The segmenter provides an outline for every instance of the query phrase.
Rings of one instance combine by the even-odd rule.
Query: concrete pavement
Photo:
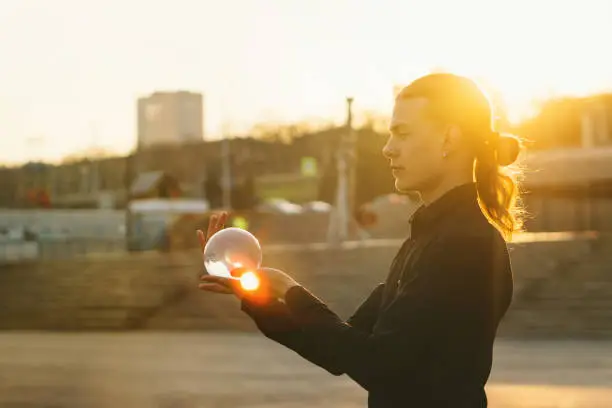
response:
[[[255,334],[201,333],[40,333],[0,332],[0,406],[10,408],[55,407],[129,408],[144,407],[175,408],[271,407],[296,408],[319,406],[324,407],[353,408],[366,407],[366,394],[348,378],[332,376],[303,360],[292,352]],[[496,348],[494,369],[488,389],[491,408],[608,408],[612,406],[612,342],[558,341],[499,341]]]

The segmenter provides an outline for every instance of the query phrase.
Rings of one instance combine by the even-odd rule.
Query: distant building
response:
[[[583,99],[583,106],[581,112],[580,128],[581,140],[581,146],[584,148],[589,148],[607,145],[612,145],[612,95],[608,94]]]
[[[612,145],[612,93],[580,97],[568,97],[547,101],[541,107],[537,116],[532,117],[513,129],[513,133],[517,134],[529,142],[529,150],[541,150],[573,147],[592,148]]]
[[[203,113],[203,98],[201,94],[183,91],[176,92],[157,92],[138,100],[138,148],[144,148],[162,144],[180,145],[186,143],[202,141],[204,137],[203,130],[204,126]]]

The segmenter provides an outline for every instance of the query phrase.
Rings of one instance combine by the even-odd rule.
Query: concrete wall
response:
[[[0,329],[84,330],[163,329],[199,330],[222,329],[253,330],[253,325],[238,309],[237,301],[231,297],[197,291],[198,275],[202,271],[201,255],[196,251],[169,254],[145,253],[135,255],[37,263],[26,263],[2,266],[0,273]],[[287,270],[318,296],[325,300],[343,317],[348,317],[374,286],[385,278],[389,265],[399,245],[400,241],[370,241],[366,247],[356,244],[338,250],[321,246],[266,247],[264,258],[264,264]],[[587,241],[512,244],[512,259],[515,272],[517,300],[523,290],[530,287],[531,283],[548,279],[560,265],[576,263],[588,256],[590,245]],[[514,328],[507,333],[520,334],[522,325],[509,317],[508,322]]]

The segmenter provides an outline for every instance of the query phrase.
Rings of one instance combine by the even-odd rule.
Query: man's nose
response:
[[[397,149],[396,148],[391,142],[392,141],[388,141],[385,145],[382,150],[382,153],[384,157],[389,159],[397,157],[398,153]]]

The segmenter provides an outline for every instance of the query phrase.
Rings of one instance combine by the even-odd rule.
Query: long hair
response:
[[[516,161],[521,149],[521,143],[517,137],[505,134],[501,135],[494,129],[491,105],[483,91],[470,79],[452,74],[438,73],[424,76],[416,80],[402,90],[398,95],[398,99],[416,98],[420,97],[428,100],[427,112],[433,120],[446,124],[453,124],[459,126],[473,153],[473,177],[477,187],[479,205],[484,214],[506,239],[510,239],[513,233],[521,230],[522,224],[520,217],[521,211],[518,205],[519,192],[517,178],[518,171],[510,171],[507,167]]]

